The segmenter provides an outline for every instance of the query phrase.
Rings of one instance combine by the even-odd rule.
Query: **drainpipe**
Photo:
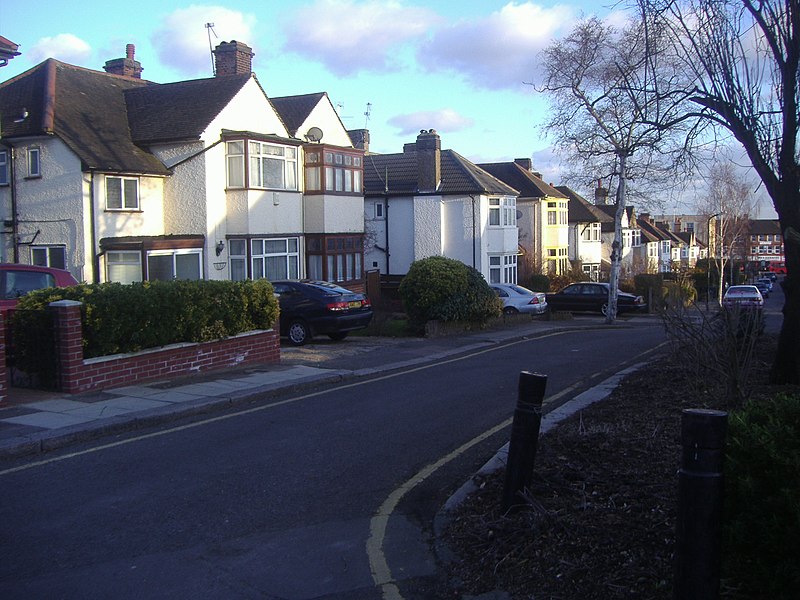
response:
[[[9,171],[10,179],[10,193],[11,215],[12,239],[12,262],[19,263],[18,236],[18,216],[17,197],[16,174],[16,149],[12,146],[8,144],[4,144],[9,148],[10,163],[7,167]]]
[[[476,249],[477,235],[476,210],[476,200],[474,195],[470,195],[472,202],[472,237],[473,241],[472,246],[472,264],[473,268],[477,269],[476,262]]]
[[[92,279],[92,283],[99,283],[99,255],[97,251],[96,211],[95,204],[95,186],[94,171],[89,171],[90,178],[89,182],[90,188],[89,193],[90,233],[91,257]]]
[[[385,167],[384,186],[384,203],[385,235],[385,243],[386,265],[386,275],[390,275],[390,252],[389,239],[390,239],[389,232],[389,202],[388,171],[388,167]]]

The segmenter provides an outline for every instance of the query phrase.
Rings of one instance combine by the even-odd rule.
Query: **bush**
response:
[[[272,328],[278,315],[278,307],[271,284],[266,280],[236,282],[203,280],[195,281],[174,280],[145,282],[126,285],[115,283],[87,284],[66,288],[51,288],[35,291],[21,298],[12,318],[17,366],[24,371],[31,371],[41,362],[37,357],[37,347],[52,346],[52,321],[46,305],[58,300],[73,300],[81,302],[84,358],[89,358],[136,351],[182,342],[201,342],[237,334],[248,330]]]
[[[423,327],[429,320],[452,321],[467,321],[483,325],[491,318],[499,316],[502,311],[502,303],[477,270],[459,261],[439,256],[414,261],[399,287],[399,293],[412,326],[418,329]]]
[[[534,274],[527,278],[523,286],[533,291],[544,292],[550,292],[550,279],[547,275],[541,274]]]
[[[741,410],[730,414],[725,467],[726,488],[724,503],[724,574],[742,585],[743,597],[778,599],[796,597],[800,583],[800,476],[800,395],[782,394],[768,401],[751,401]]]

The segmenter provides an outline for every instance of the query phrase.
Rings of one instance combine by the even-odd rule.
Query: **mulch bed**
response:
[[[443,539],[455,556],[449,564],[451,585],[458,594],[478,594],[501,589],[515,599],[557,600],[671,599],[678,470],[680,463],[680,415],[683,408],[726,408],[715,398],[697,391],[696,381],[679,365],[665,356],[625,378],[612,396],[577,413],[540,438],[532,487],[524,509],[504,516],[500,507],[505,472],[495,472],[478,482],[481,487],[453,513]],[[766,382],[777,340],[761,336],[751,377],[753,395],[776,393]],[[733,582],[722,581],[723,597],[737,598]]]

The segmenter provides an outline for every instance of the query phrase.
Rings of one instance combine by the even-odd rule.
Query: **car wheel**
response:
[[[601,306],[600,311],[603,316],[607,316],[609,307],[607,302],[604,302]]]
[[[347,336],[349,332],[337,332],[333,333],[329,333],[328,336],[331,340],[338,341],[344,340]]]
[[[287,335],[288,339],[291,345],[297,346],[301,346],[307,343],[312,337],[310,330],[307,324],[300,320],[295,320],[288,326]]]
[[[519,311],[515,308],[511,306],[508,306],[504,307],[503,312],[506,315],[514,315],[518,313]]]

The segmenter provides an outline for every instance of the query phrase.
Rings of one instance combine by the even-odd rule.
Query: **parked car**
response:
[[[727,288],[722,303],[723,308],[730,309],[736,308],[743,309],[762,309],[764,304],[763,296],[755,285],[734,285]]]
[[[16,306],[20,297],[32,291],[45,288],[58,287],[67,287],[79,284],[69,271],[49,267],[11,263],[0,263],[0,309],[5,310]]]
[[[768,299],[771,287],[762,281],[759,280],[754,284],[758,289],[764,299]]]
[[[608,306],[609,284],[598,282],[581,282],[569,284],[558,292],[546,294],[546,299],[551,311],[580,312],[599,312],[604,315],[608,312]],[[618,291],[617,302],[617,313],[641,311],[647,307],[642,297],[620,291]]]
[[[272,282],[275,293],[278,297],[280,310],[280,332],[292,345],[299,346],[304,345],[316,335],[323,334],[336,341],[343,340],[351,331],[366,328],[374,316],[369,299],[363,294],[357,293],[331,283],[322,281],[296,281],[286,280]]]
[[[503,312],[508,315],[522,313],[539,315],[547,311],[548,306],[546,299],[546,294],[542,292],[535,292],[522,286],[510,284],[491,284],[490,286],[501,299],[504,305]]]

